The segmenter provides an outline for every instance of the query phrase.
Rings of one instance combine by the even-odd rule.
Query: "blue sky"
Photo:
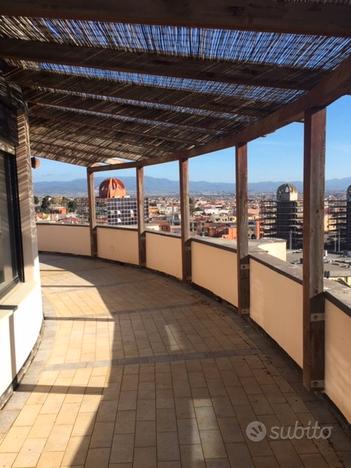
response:
[[[279,130],[263,138],[258,139],[250,143],[248,147],[249,161],[249,182],[266,181],[285,181],[302,180],[303,166],[303,123],[294,123]],[[327,118],[326,173],[326,179],[351,177],[351,96],[347,96],[340,99],[328,107]],[[230,182],[234,180],[234,148],[233,148],[190,159],[190,179],[196,181],[203,180],[217,182]],[[33,172],[34,181],[70,180],[87,176],[85,168],[75,166],[42,159],[40,168]],[[161,165],[150,166],[145,169],[145,174],[149,176],[169,178],[174,180],[178,179],[178,164],[173,162]],[[118,171],[119,177],[134,175],[134,171],[130,170]]]

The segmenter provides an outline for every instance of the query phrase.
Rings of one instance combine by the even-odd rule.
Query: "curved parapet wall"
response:
[[[32,288],[24,287],[14,291],[7,297],[7,301],[17,305],[15,306],[7,305],[2,305],[0,309],[0,407],[2,398],[6,397],[7,390],[11,388],[27,359],[31,353],[39,336],[43,317],[40,284]]]
[[[39,250],[45,252],[64,253],[89,256],[91,253],[89,225],[58,224],[48,223],[38,223],[37,226]]]
[[[250,259],[250,316],[269,336],[273,338],[290,357],[302,368],[303,362],[303,312],[302,308],[303,292],[302,283],[297,275],[287,274],[283,274],[283,268],[287,269],[287,264],[275,258],[274,259],[266,254],[255,254],[255,257]],[[281,272],[277,268],[282,267]],[[274,262],[274,265],[267,262]]]
[[[146,232],[146,266],[151,269],[165,273],[180,279],[182,278],[182,251],[181,240],[179,236],[164,233],[152,232]]]
[[[138,254],[138,233],[136,229],[126,228],[107,227],[97,226],[97,235],[98,257],[100,258],[123,262],[137,265],[139,261]]]
[[[218,245],[208,243],[200,240],[192,241],[192,282],[195,284],[212,292],[236,307],[238,306],[237,285],[237,271],[236,262],[237,256],[235,250],[229,247],[225,248]]]
[[[250,318],[255,322],[301,367],[303,363],[302,271],[300,266],[290,264],[257,249],[250,254]],[[347,419],[351,423],[351,407],[349,395],[351,384],[351,353],[349,344],[351,337],[351,308],[350,291],[334,282],[326,280],[326,317],[325,350],[326,354],[325,367],[325,392]],[[234,247],[200,239],[193,239],[191,245],[192,267],[192,283],[206,289],[237,307],[237,281],[236,252]],[[146,232],[146,267],[178,278],[182,276],[182,253],[180,237],[173,235],[155,232]],[[98,256],[105,259],[138,265],[138,234],[136,229],[98,226],[97,230],[98,244]],[[77,226],[55,225],[38,225],[40,250],[58,251],[68,253],[90,255],[89,226],[83,226],[81,231]],[[53,242],[59,241],[59,249]],[[69,239],[73,232],[75,239]],[[80,235],[83,241],[77,242]],[[64,241],[60,238],[69,237]]]
[[[339,303],[337,296],[327,295],[325,306],[326,319],[325,330],[325,391],[328,396],[351,424],[351,404],[350,399],[351,377],[351,315],[349,307],[345,307],[345,303]],[[345,289],[341,286],[333,284],[333,289],[338,286],[341,294],[345,293]],[[349,305],[351,305],[351,298],[348,298]]]

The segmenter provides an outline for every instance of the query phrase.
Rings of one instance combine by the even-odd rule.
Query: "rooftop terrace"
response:
[[[323,278],[326,109],[330,103],[351,92],[351,1],[205,0],[129,0],[123,3],[110,0],[2,0],[0,8],[0,168],[1,226],[7,228],[3,240],[7,257],[0,285],[0,401],[16,390],[1,413],[0,466],[78,466],[127,468],[224,467],[338,467],[350,465],[350,444],[329,408],[334,404],[344,423],[351,422],[351,302],[349,290]],[[294,121],[304,125],[303,269],[262,253],[248,251],[248,144]],[[235,146],[237,248],[206,243],[190,236],[189,183],[189,158]],[[37,164],[34,155],[87,167],[89,226],[35,225],[31,171]],[[144,207],[144,166],[178,160],[182,236],[162,235],[146,231]],[[94,174],[103,170],[135,168],[137,191],[138,229],[119,229],[97,225]],[[245,432],[246,424],[258,418],[268,426],[307,425],[311,418],[321,424],[333,424],[331,440],[265,440],[252,443]],[[38,250],[88,257],[43,257],[42,279],[45,302],[44,336],[35,360],[22,380],[23,367],[35,347],[42,323],[41,286],[38,264]],[[230,304],[230,309],[190,288],[191,284],[207,290]],[[274,347],[253,326],[253,321],[282,348]],[[183,281],[158,276],[148,270],[156,270]],[[327,407],[323,395],[332,401]],[[130,267],[108,261],[135,265]]]

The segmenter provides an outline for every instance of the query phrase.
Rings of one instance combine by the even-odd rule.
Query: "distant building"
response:
[[[114,178],[109,178],[100,183],[99,190],[99,195],[96,199],[96,214],[97,224],[106,224],[114,226],[121,225],[136,225],[138,221],[138,206],[136,197],[131,197],[127,195],[127,191],[124,184],[120,179]],[[78,206],[77,211],[82,217],[86,216],[88,212],[88,204],[87,199],[80,199]],[[144,198],[144,209],[145,217],[147,220],[149,205],[148,198]]]
[[[351,186],[349,186],[346,193],[346,248],[347,250],[351,250]]]
[[[286,240],[288,248],[293,249],[302,248],[303,242],[303,214],[302,205],[299,199],[296,187],[292,184],[287,183],[278,187],[276,194],[276,200],[266,200],[262,202],[261,211],[260,227],[262,237],[267,238],[278,238]]]
[[[107,199],[118,198],[118,199],[125,198],[127,194],[126,189],[124,183],[120,179],[114,178],[108,178],[101,182],[99,189],[99,198]]]
[[[326,227],[325,225],[326,238],[325,243],[328,250],[337,252],[347,248],[347,243],[346,239],[347,231],[347,203],[345,198],[332,197],[326,200],[325,205]]]
[[[298,192],[296,188],[293,184],[284,184],[277,188],[277,214],[276,218],[277,234],[277,238],[286,239],[288,248],[292,249],[301,248],[303,243],[303,227],[302,223],[303,219],[303,213],[301,204],[298,199]]]

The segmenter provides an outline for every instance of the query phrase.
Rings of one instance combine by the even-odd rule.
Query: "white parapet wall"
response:
[[[90,234],[89,225],[71,225],[47,223],[37,223],[38,241],[38,245],[39,251],[47,252],[64,253],[89,256],[91,253]]]
[[[325,333],[325,391],[328,396],[340,410],[350,424],[351,422],[351,399],[350,395],[351,383],[351,316],[339,307],[327,299],[325,308],[326,312]]]
[[[139,260],[138,249],[138,232],[136,229],[98,226],[97,233],[98,257],[101,258],[133,264],[138,264]]]
[[[5,393],[26,361],[32,350],[37,340],[40,330],[42,322],[42,308],[40,284],[38,282],[36,286],[23,284],[13,290],[6,298],[9,308],[0,310],[0,397]],[[11,310],[11,303],[16,305],[16,310]]]
[[[238,306],[237,291],[237,278],[236,253],[234,249],[205,241],[197,241],[193,240],[191,248],[192,256],[192,282],[197,285],[210,291],[219,297],[225,300],[234,306]]]
[[[284,270],[292,268],[278,259],[273,260],[276,265],[278,262],[283,271],[278,271],[272,267],[250,257],[250,317],[271,337],[276,341],[297,364],[302,368],[303,360],[303,291],[302,285],[297,278],[284,274]],[[258,254],[267,258],[266,254]],[[274,259],[270,256],[270,262]]]
[[[181,238],[177,236],[150,232],[146,232],[146,266],[151,269],[165,273],[174,276],[179,279],[182,278],[182,251]]]

